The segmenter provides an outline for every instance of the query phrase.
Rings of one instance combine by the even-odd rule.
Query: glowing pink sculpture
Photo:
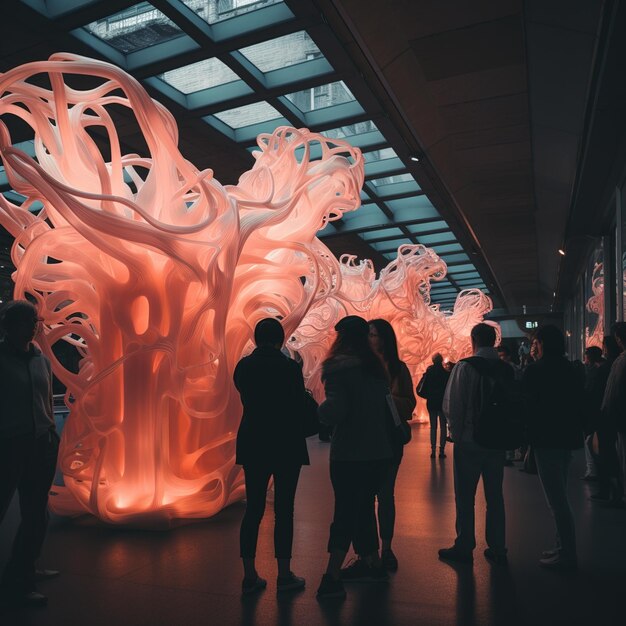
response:
[[[604,330],[604,284],[603,263],[595,263],[591,280],[591,287],[593,295],[587,300],[586,307],[589,312],[597,315],[597,319],[593,328],[585,326],[585,343],[586,347],[596,346],[602,348],[603,344]]]
[[[369,259],[357,264],[355,256],[345,255],[340,259],[340,272],[329,295],[310,309],[289,343],[289,347],[302,356],[307,385],[320,400],[323,396],[323,387],[320,379],[322,363],[334,338],[331,330],[340,318],[350,314],[361,315],[367,319],[384,318],[392,324],[397,335],[400,357],[409,367],[416,385],[425,369],[431,364],[431,356],[438,351],[448,360],[455,361],[471,354],[470,330],[492,309],[492,300],[478,289],[463,290],[458,294],[453,312],[441,312],[438,305],[430,304],[430,282],[441,280],[446,276],[447,266],[434,251],[422,245],[404,245],[399,247],[397,258],[382,270],[378,279]],[[424,403],[418,403],[417,414],[425,418]],[[496,328],[499,342],[500,332],[498,324],[493,324]]]
[[[338,261],[315,235],[325,223],[359,207],[364,164],[360,150],[303,129],[283,128],[259,137],[255,165],[233,186],[221,186],[210,170],[198,171],[177,149],[177,126],[170,112],[149,97],[137,81],[113,65],[68,54],[54,54],[49,61],[27,64],[0,75],[0,117],[17,116],[33,130],[36,160],[14,147],[7,126],[0,119],[0,154],[11,186],[26,198],[20,207],[0,195],[0,223],[14,236],[15,298],[34,297],[45,322],[38,341],[66,388],[70,412],[63,433],[59,464],[65,484],[50,501],[54,511],[65,514],[90,513],[108,522],[149,526],[168,525],[175,519],[208,517],[243,495],[242,473],[234,463],[234,441],[241,414],[239,397],[231,381],[236,362],[250,349],[255,322],[269,315],[281,318],[292,348],[302,353],[310,385],[314,385],[336,321],[347,312],[390,319],[398,333],[403,355],[417,377],[434,350],[455,359],[467,353],[469,329],[492,307],[488,298],[474,289],[460,294],[453,314],[442,313],[429,300],[430,281],[444,278],[446,267],[433,251],[421,246],[404,246],[377,280],[369,260],[357,265],[351,256]],[[133,112],[148,149],[148,157],[122,153],[110,109],[121,106]],[[79,373],[68,371],[55,357],[51,347],[61,340],[73,345],[81,356]],[[100,81],[89,89],[71,88],[64,77],[81,74]],[[38,74],[46,74],[50,88],[32,80]],[[321,159],[310,161],[311,145],[321,150]],[[27,210],[38,201],[44,206],[37,216]]]
[[[263,317],[281,315],[288,333],[295,329],[311,303],[332,283],[332,256],[314,236],[326,221],[358,207],[363,175],[361,151],[312,133],[284,128],[258,139],[261,151],[252,170],[243,175],[238,186],[225,188],[213,178],[211,170],[198,171],[177,150],[177,127],[170,113],[150,98],[138,82],[111,64],[59,53],[48,61],[24,65],[0,76],[0,116],[16,115],[33,129],[37,161],[12,146],[7,126],[0,121],[0,154],[12,187],[27,198],[20,207],[0,196],[0,222],[15,238],[11,256],[17,268],[15,297],[33,296],[45,321],[39,344],[53,363],[55,374],[67,385],[70,411],[63,433],[59,464],[66,484],[50,502],[56,512],[71,514],[89,512],[108,522],[147,525],[169,524],[172,519],[210,516],[243,494],[241,471],[234,464],[234,439],[242,411],[232,380],[233,368],[249,345],[255,323]],[[109,108],[113,104],[133,111],[151,156],[123,155]],[[52,352],[53,343],[62,340],[74,345],[82,357],[77,375],[65,369]],[[102,84],[87,90],[71,89],[64,81],[64,74],[98,77]],[[110,161],[106,161],[91,133],[95,129],[110,144]],[[38,74],[47,73],[52,89],[36,86],[29,79]],[[311,143],[321,144],[322,159],[310,163],[309,152]],[[37,217],[27,210],[36,200],[44,204]]]

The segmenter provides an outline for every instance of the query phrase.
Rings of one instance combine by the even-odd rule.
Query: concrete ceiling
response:
[[[429,178],[450,212],[455,214],[484,256],[510,311],[524,305],[547,310],[553,302],[560,259],[557,252],[563,241],[574,182],[597,41],[598,26],[604,3],[528,0],[453,0],[443,3],[437,0],[369,2],[358,0],[320,1],[335,30],[341,28],[331,20],[345,23],[346,44],[365,72],[377,78],[382,95],[393,102],[390,114],[403,120],[408,144],[414,144],[427,156],[423,175]]]

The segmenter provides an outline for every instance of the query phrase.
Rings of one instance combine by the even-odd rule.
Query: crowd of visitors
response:
[[[274,482],[274,543],[277,566],[276,590],[281,593],[303,589],[306,581],[291,570],[295,497],[302,466],[309,464],[306,438],[310,433],[309,418],[330,430],[330,478],[334,495],[334,510],[328,541],[328,563],[317,592],[319,599],[346,597],[345,582],[382,582],[400,565],[392,549],[395,521],[395,484],[410,430],[407,425],[417,404],[410,372],[399,356],[396,335],[387,320],[348,316],[336,323],[334,340],[321,369],[326,398],[318,407],[307,392],[300,365],[286,354],[283,326],[271,317],[259,321],[254,330],[255,350],[237,364],[233,378],[244,408],[236,443],[236,462],[244,467],[247,506],[240,527],[240,551],[244,572],[242,594],[255,594],[268,586],[255,565],[257,541],[270,481]],[[521,365],[514,364],[510,348],[496,345],[496,329],[487,323],[477,324],[471,331],[473,355],[446,369],[442,356],[436,353],[415,391],[426,400],[431,426],[431,457],[445,459],[446,440],[454,443],[453,460],[457,536],[452,546],[438,551],[440,559],[471,564],[476,544],[474,510],[478,482],[482,478],[486,503],[486,558],[497,565],[507,565],[503,479],[507,453],[533,459],[556,529],[555,545],[544,551],[538,563],[547,569],[568,570],[577,568],[576,530],[566,489],[573,450],[585,447],[586,470],[581,479],[598,484],[592,499],[609,507],[623,508],[626,477],[626,322],[615,323],[602,348],[587,348],[584,365],[566,359],[564,334],[554,326],[542,326],[520,352]],[[36,579],[57,575],[59,571],[35,569],[47,526],[47,500],[55,469],[58,443],[52,407],[52,376],[50,363],[32,343],[39,320],[37,309],[26,301],[15,301],[1,311],[0,324],[4,338],[0,345],[0,465],[4,477],[0,489],[0,524],[17,489],[22,520],[2,577],[2,595],[27,605],[44,605],[47,598],[36,589]],[[344,564],[351,546],[357,558]]]
[[[456,538],[453,546],[439,550],[440,559],[471,564],[476,543],[474,513],[477,485],[482,477],[487,508],[485,558],[497,565],[507,565],[503,480],[506,458],[531,458],[556,525],[555,545],[542,552],[539,565],[559,571],[577,568],[576,531],[566,487],[573,450],[586,446],[589,461],[584,479],[597,481],[600,491],[593,497],[612,506],[622,506],[626,451],[625,394],[626,390],[625,323],[616,324],[602,351],[587,349],[584,369],[566,358],[564,334],[554,326],[542,326],[520,352],[521,365],[514,363],[509,346],[497,346],[494,326],[482,322],[471,330],[473,355],[446,369],[443,357],[436,353],[415,391],[426,400],[431,426],[431,457],[445,458],[446,440],[454,443],[453,465],[456,512]],[[386,582],[389,573],[398,570],[398,560],[391,547],[395,517],[394,488],[403,453],[403,441],[398,438],[394,418],[409,421],[416,404],[408,367],[399,359],[396,336],[389,322],[348,316],[335,325],[336,336],[322,370],[325,398],[318,410],[319,420],[330,428],[330,475],[335,501],[328,545],[329,560],[317,592],[318,598],[344,598],[346,582]],[[265,583],[252,568],[254,553],[244,548],[244,532],[249,515],[247,511],[242,524],[243,593],[264,589]],[[278,591],[303,588],[305,582],[286,569],[282,573],[278,543],[275,551],[279,562]],[[276,543],[280,536],[278,510],[293,514],[293,494],[284,510],[276,484]],[[244,436],[251,400],[238,382],[245,408],[239,437]],[[263,504],[247,503],[255,511],[255,538]],[[262,489],[266,488],[268,478],[277,471],[270,468],[263,473]],[[288,361],[277,341],[273,348],[276,357]],[[357,557],[347,565],[343,565],[351,545]],[[264,418],[265,428],[270,430],[277,421],[269,415]],[[261,348],[257,339],[257,350],[239,365],[250,362]],[[290,387],[301,392],[304,384],[300,379]],[[301,430],[298,450],[305,440]],[[244,465],[247,479],[252,468]],[[268,365],[260,365],[267,376]]]

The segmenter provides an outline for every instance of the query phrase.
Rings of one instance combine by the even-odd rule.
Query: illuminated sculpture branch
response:
[[[591,289],[593,294],[588,300],[586,304],[587,311],[597,316],[593,327],[585,326],[585,343],[586,347],[603,347],[604,327],[604,280],[603,263],[595,263],[591,279]]]
[[[243,495],[242,473],[234,463],[234,438],[241,414],[240,399],[231,382],[236,361],[250,348],[255,323],[266,316],[280,316],[292,348],[301,352],[312,385],[337,318],[349,312],[389,318],[399,334],[404,357],[416,373],[435,349],[455,358],[466,352],[469,329],[490,307],[490,299],[476,291],[462,292],[452,315],[444,314],[429,302],[430,281],[444,278],[446,266],[432,251],[420,246],[405,246],[377,280],[370,262],[356,265],[351,257],[338,261],[315,235],[325,223],[359,207],[364,174],[362,153],[341,140],[331,140],[304,129],[281,128],[259,138],[255,165],[233,186],[222,186],[209,170],[200,171],[179,154],[176,122],[166,109],[151,99],[137,81],[113,65],[68,54],[56,54],[48,61],[23,65],[0,76],[0,119],[18,117],[33,130],[36,160],[14,147],[7,125],[0,120],[0,154],[11,186],[26,198],[20,207],[0,195],[0,223],[14,236],[15,298],[34,297],[45,322],[37,340],[66,389],[70,413],[63,431],[59,462],[65,485],[50,502],[55,511],[66,514],[90,513],[107,522],[142,525],[168,525],[174,519],[208,517]],[[149,155],[123,154],[110,110],[121,106],[134,114]],[[73,345],[81,357],[78,373],[69,372],[54,356],[53,345],[61,340]],[[65,79],[71,74],[99,79],[99,85],[85,90],[69,87]],[[32,80],[37,74],[46,75],[50,88]],[[39,201],[44,206],[37,216],[28,209]],[[311,161],[311,145],[323,156]]]

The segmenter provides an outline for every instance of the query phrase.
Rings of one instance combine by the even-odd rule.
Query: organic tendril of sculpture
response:
[[[456,358],[466,352],[469,327],[491,308],[489,298],[474,290],[460,293],[454,313],[446,315],[429,303],[430,281],[444,277],[446,266],[432,251],[420,246],[400,247],[398,258],[376,278],[370,261],[357,265],[351,256],[338,261],[316,235],[325,223],[359,207],[363,175],[362,152],[343,141],[329,139],[304,129],[283,128],[259,137],[255,165],[233,186],[222,186],[209,170],[200,171],[179,154],[175,118],[151,98],[136,80],[111,64],[67,54],[56,54],[47,61],[27,64],[0,75],[0,154],[11,186],[26,198],[20,207],[0,195],[0,223],[14,236],[15,298],[34,298],[45,323],[37,341],[67,389],[66,401],[70,410],[62,435],[59,464],[65,482],[50,500],[54,511],[64,514],[90,513],[107,522],[149,526],[169,525],[175,519],[209,517],[243,495],[242,473],[234,463],[234,441],[242,408],[231,378],[236,363],[250,348],[255,323],[268,315],[281,318],[292,349],[300,351],[312,385],[337,318],[349,312],[390,318],[399,334],[405,358],[416,373],[434,349]],[[149,155],[122,154],[110,108],[122,106],[133,112]],[[15,115],[33,130],[36,159],[14,147],[5,119]],[[81,357],[78,373],[67,370],[52,351],[57,341],[73,345]],[[99,84],[83,90],[68,86],[65,79],[73,74],[99,79]],[[312,145],[321,150],[321,159],[310,160]],[[28,209],[39,201],[44,208],[36,215]],[[32,78],[45,74],[49,87]],[[99,148],[107,143],[107,159]]]
[[[432,355],[439,351],[447,360],[456,361],[471,354],[470,330],[492,309],[492,300],[478,289],[463,290],[458,294],[453,312],[445,314],[439,310],[439,305],[430,304],[430,281],[443,280],[447,271],[446,265],[433,250],[421,245],[404,245],[399,247],[397,258],[382,270],[378,280],[370,260],[357,262],[353,255],[344,255],[340,260],[340,280],[331,294],[310,309],[289,343],[289,347],[301,356],[307,385],[320,400],[323,396],[323,388],[320,377],[322,363],[333,340],[333,334],[329,332],[342,317],[353,314],[362,316],[367,319],[384,318],[392,324],[397,335],[400,357],[408,366],[416,383],[430,363]],[[500,328],[494,323],[500,341]],[[417,409],[425,409],[420,402]]]

